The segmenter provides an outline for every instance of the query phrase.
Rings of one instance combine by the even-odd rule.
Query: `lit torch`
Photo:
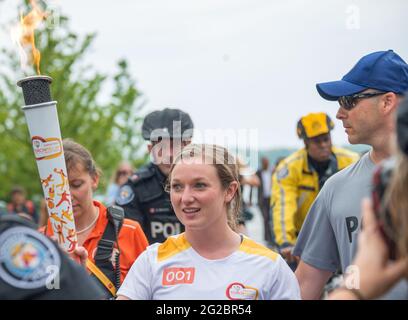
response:
[[[35,37],[34,30],[38,28],[42,21],[47,18],[47,13],[43,11],[38,5],[35,0],[30,0],[30,4],[32,9],[28,14],[24,16],[20,12],[20,23],[11,28],[11,36],[13,41],[18,47],[20,56],[21,64],[22,69],[25,70],[28,63],[28,56],[26,52],[27,50],[32,55],[31,59],[36,68],[37,74],[40,75],[40,62],[41,56],[40,51],[36,48],[35,41]]]
[[[16,84],[22,88],[25,102],[23,108],[29,129],[30,135],[48,211],[49,217],[54,234],[57,238],[60,245],[68,252],[72,252],[76,248],[77,242],[71,199],[58,117],[56,105],[57,101],[52,101],[50,89],[51,77],[38,75],[22,79]],[[34,46],[34,30],[46,16],[33,0],[31,4],[34,9],[26,16],[21,18],[21,29],[19,41],[19,48],[20,54],[25,46],[31,45],[33,60],[39,74],[40,53]],[[22,61],[27,55],[21,55]]]

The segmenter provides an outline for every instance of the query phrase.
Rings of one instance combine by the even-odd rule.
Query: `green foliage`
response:
[[[58,25],[51,28],[44,27],[36,32],[36,44],[41,53],[41,72],[54,78],[51,87],[53,100],[58,101],[58,112],[61,131],[63,138],[71,138],[87,147],[104,173],[102,180],[102,191],[118,163],[123,159],[129,158],[136,165],[144,162],[146,158],[140,150],[142,139],[140,133],[141,120],[140,113],[142,106],[139,92],[136,87],[135,81],[129,73],[127,61],[123,60],[118,61],[116,74],[112,76],[98,72],[93,66],[84,63],[84,58],[89,51],[96,34],[88,34],[81,37],[70,30],[68,18],[61,16]],[[30,196],[42,194],[39,178],[25,118],[21,108],[24,103],[21,90],[16,84],[16,75],[21,73],[19,58],[14,48],[3,49],[0,53],[0,173],[2,180],[0,187],[0,199],[5,199],[13,185],[18,184],[26,188]],[[29,75],[35,75],[34,67]]]

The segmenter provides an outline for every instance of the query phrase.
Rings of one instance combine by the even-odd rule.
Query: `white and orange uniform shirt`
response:
[[[202,299],[221,300],[225,299],[238,300],[300,299],[300,289],[296,278],[294,274],[280,255],[244,236],[239,249],[226,258],[215,260],[208,260],[199,255],[191,246],[183,234],[170,237],[162,244],[157,243],[150,246],[140,255],[133,265],[119,290],[117,295],[122,295],[131,299],[144,300],[175,300]]]

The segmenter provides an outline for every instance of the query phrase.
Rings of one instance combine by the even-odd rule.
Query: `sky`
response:
[[[80,34],[97,32],[97,37],[87,58],[101,71],[114,73],[116,61],[124,57],[129,61],[132,74],[146,102],[143,113],[168,107],[180,108],[190,114],[198,131],[202,133],[228,129],[237,140],[258,148],[299,147],[303,145],[296,135],[296,123],[301,116],[311,112],[327,112],[336,124],[332,136],[334,144],[347,145],[347,138],[340,121],[335,119],[338,103],[322,100],[315,89],[315,83],[341,79],[363,55],[376,51],[392,49],[408,62],[408,44],[405,33],[408,29],[408,0],[375,1],[363,0],[222,0],[118,0],[114,1],[78,0],[56,0],[47,2],[71,19],[71,28]],[[15,0],[0,0],[0,25],[16,14]],[[4,32],[0,34],[0,46],[13,46],[9,38]]]

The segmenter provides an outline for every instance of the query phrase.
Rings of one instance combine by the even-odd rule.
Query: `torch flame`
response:
[[[47,17],[47,13],[43,11],[37,4],[36,0],[30,0],[30,2],[32,9],[26,16],[20,15],[20,23],[17,25],[11,28],[11,36],[13,41],[18,47],[19,52],[20,56],[21,68],[26,69],[28,60],[28,56],[26,50],[31,50],[31,62],[35,65],[36,69],[38,75],[40,75],[40,62],[41,56],[40,51],[36,48],[35,43],[35,37],[34,32],[39,26],[42,21]]]

